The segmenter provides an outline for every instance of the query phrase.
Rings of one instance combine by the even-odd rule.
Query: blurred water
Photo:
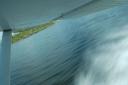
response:
[[[74,19],[58,20],[56,24],[48,29],[45,30],[32,36],[17,43],[12,45],[12,49],[11,70],[11,85],[128,85],[128,68],[127,70],[128,65],[127,61],[128,57],[127,49],[128,43],[128,15],[127,6],[122,7],[118,7],[111,9],[98,13]]]
[[[2,36],[2,32],[0,32],[0,42],[1,44]]]

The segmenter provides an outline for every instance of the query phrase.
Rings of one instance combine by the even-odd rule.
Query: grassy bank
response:
[[[54,21],[50,21],[50,22],[40,25],[36,26],[26,30],[22,31],[17,34],[13,36],[12,37],[12,43],[15,43],[19,41],[28,37],[32,35],[45,29],[48,28],[48,27],[53,25],[54,23]]]

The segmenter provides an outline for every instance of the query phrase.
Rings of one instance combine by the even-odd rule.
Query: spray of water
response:
[[[113,32],[108,33],[108,35],[103,36],[104,38],[99,39],[98,44],[96,41],[96,45],[95,48],[89,48],[83,55],[84,59],[84,63],[83,70],[79,72],[79,73],[76,77],[75,85],[128,85],[128,51],[128,27],[127,25],[117,30],[111,31]]]

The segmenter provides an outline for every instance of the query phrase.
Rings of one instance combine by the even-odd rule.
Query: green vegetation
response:
[[[50,22],[40,25],[36,26],[26,30],[22,31],[17,34],[13,36],[12,37],[12,43],[16,43],[17,42],[30,36],[38,32],[40,32],[40,31],[45,29],[54,24],[54,21],[50,21]]]

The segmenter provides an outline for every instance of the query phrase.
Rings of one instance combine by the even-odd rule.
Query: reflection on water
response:
[[[127,13],[128,15],[127,7],[121,7],[108,10],[85,17],[85,16],[80,18],[69,20],[59,21],[53,26],[45,30],[17,43],[12,46],[11,73],[11,85],[128,85],[128,65],[127,61],[128,57],[127,49],[128,43],[127,44],[128,38],[128,18]]]

